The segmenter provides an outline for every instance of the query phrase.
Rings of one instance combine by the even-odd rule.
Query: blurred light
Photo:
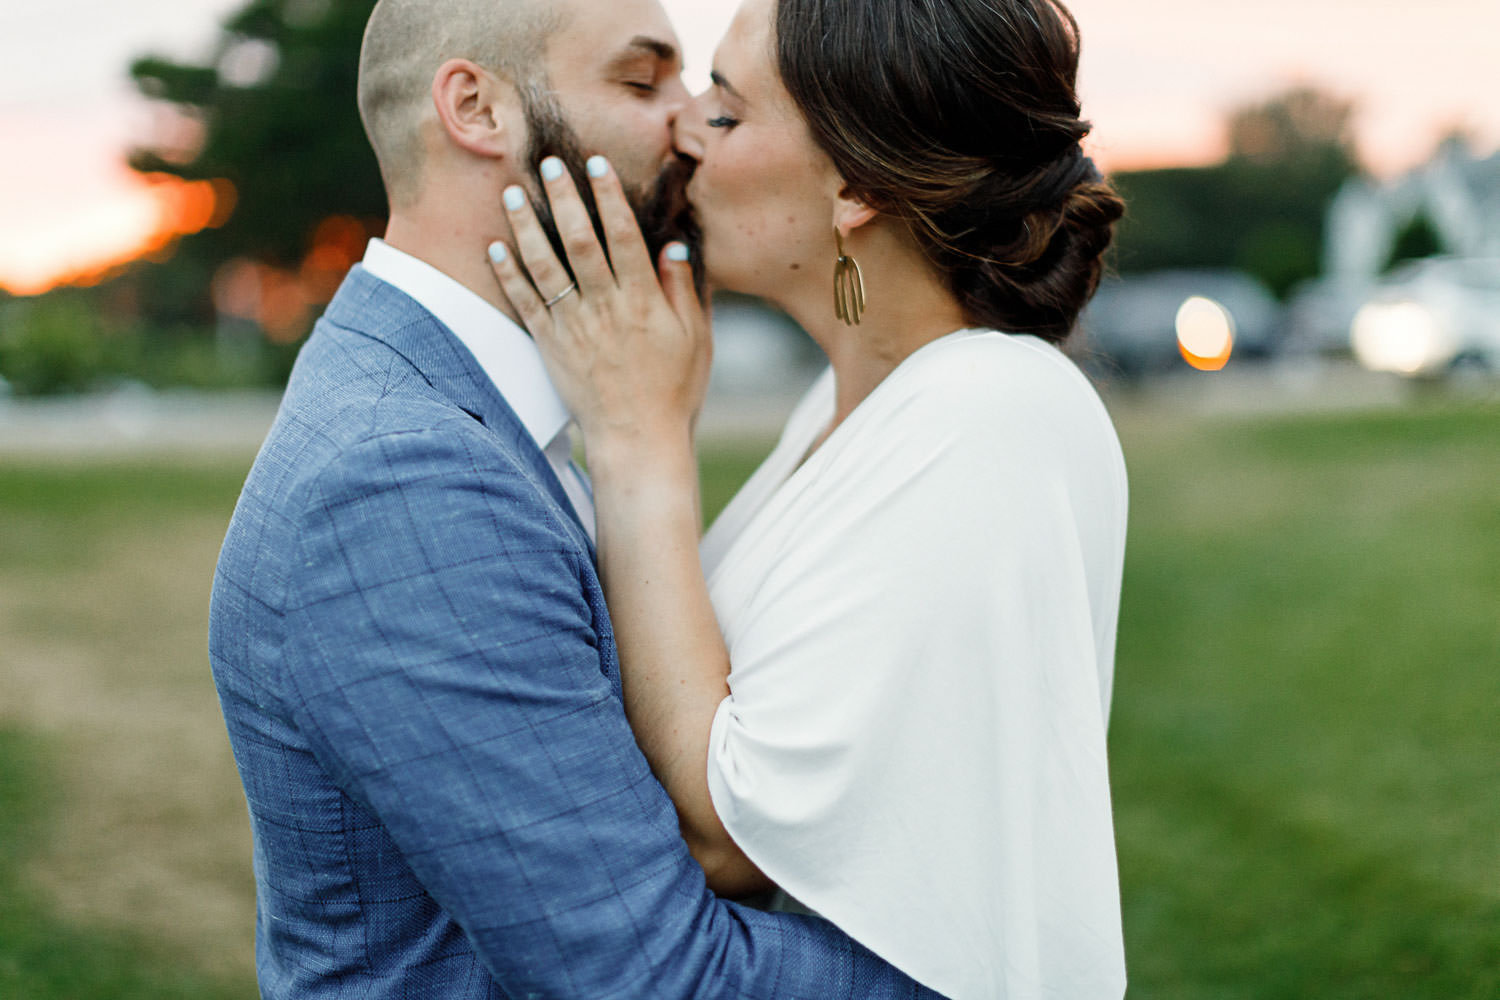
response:
[[[202,109],[156,101],[146,110],[149,116],[142,145],[164,161],[177,166],[185,166],[193,162],[201,153],[207,138],[206,114]]]
[[[238,190],[230,180],[220,178],[209,181],[213,191],[215,208],[212,217],[208,223],[208,228],[220,228],[228,222],[238,204]]]
[[[262,293],[260,272],[261,266],[247,258],[237,258],[221,265],[213,279],[211,289],[215,308],[221,315],[254,322],[258,320]]]
[[[264,39],[256,38],[247,38],[230,45],[220,58],[217,69],[221,81],[231,87],[250,88],[261,86],[271,78],[280,64],[280,52],[274,44]]]
[[[1210,298],[1194,296],[1184,301],[1177,314],[1175,323],[1180,353],[1189,365],[1201,371],[1218,371],[1225,367],[1232,354],[1236,330],[1233,317],[1225,307]]]
[[[352,266],[362,258],[368,239],[379,230],[379,221],[332,215],[322,220],[311,235],[308,251],[296,268],[282,268],[243,257],[226,262],[217,270],[212,283],[213,302],[220,317],[255,324],[274,343],[292,343],[306,333],[316,310],[330,300]]]
[[[1442,366],[1452,359],[1457,350],[1454,340],[1431,311],[1417,302],[1371,303],[1360,309],[1352,323],[1351,342],[1357,360],[1369,370],[1413,375]]]
[[[309,297],[320,304],[331,300],[350,268],[362,258],[372,230],[366,223],[349,216],[334,216],[323,219],[314,230],[309,249],[300,266],[300,279],[308,291]]]
[[[207,227],[215,217],[217,197],[213,184],[207,181],[168,183],[157,185],[156,192],[161,201],[166,228],[175,235],[196,233]]]

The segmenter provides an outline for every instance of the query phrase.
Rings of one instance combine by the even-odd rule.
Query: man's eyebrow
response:
[[[722,74],[715,70],[710,73],[711,82],[716,86],[722,89],[737,99],[744,101],[743,96],[732,86]]]
[[[644,35],[638,35],[631,39],[627,47],[631,49],[642,49],[650,52],[665,62],[675,62],[678,57],[678,52],[675,46],[667,42]]]

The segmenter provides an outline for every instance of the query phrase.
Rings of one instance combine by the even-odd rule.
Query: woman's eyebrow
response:
[[[737,99],[744,101],[744,97],[733,87],[723,75],[716,70],[710,73],[710,79],[713,84]]]

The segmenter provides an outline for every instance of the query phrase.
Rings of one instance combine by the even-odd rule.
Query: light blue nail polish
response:
[[[507,259],[508,255],[508,251],[504,243],[498,241],[491,244],[488,248],[488,253],[490,258],[494,263],[499,264],[504,263]]]
[[[512,211],[520,210],[525,204],[525,194],[519,186],[512,186],[505,190],[503,196],[504,203],[506,208]]]
[[[690,257],[690,253],[688,247],[681,243],[671,243],[666,250],[666,255],[669,260],[673,262],[682,263],[689,261]]]
[[[562,177],[564,170],[561,160],[555,157],[550,157],[543,160],[540,166],[540,172],[545,181],[552,182],[558,180]]]
[[[597,155],[588,159],[586,166],[587,171],[590,176],[594,178],[602,178],[608,173],[608,165],[606,159],[602,156]]]

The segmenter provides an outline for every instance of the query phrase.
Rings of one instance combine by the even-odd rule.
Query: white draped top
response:
[[[1125,972],[1106,755],[1106,736],[1125,539],[1127,494],[1124,461],[1108,414],[1084,376],[1058,350],[1032,337],[965,329],[924,346],[903,363],[803,462],[834,414],[833,374],[825,373],[794,412],[776,449],[707,533],[701,546],[712,598],[731,656],[730,690],[712,725],[708,780],[716,810],[736,843],[781,889],[920,982],[955,1000],[1119,998],[1125,991]]]

